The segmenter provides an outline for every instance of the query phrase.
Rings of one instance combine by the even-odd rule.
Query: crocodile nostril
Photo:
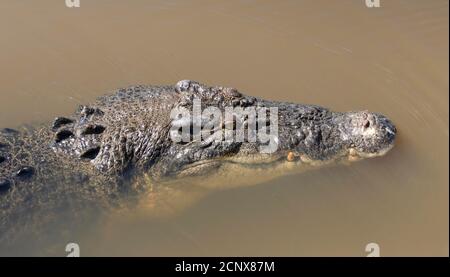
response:
[[[364,126],[365,129],[369,128],[370,126],[371,125],[369,120],[366,120],[366,121],[363,126]]]

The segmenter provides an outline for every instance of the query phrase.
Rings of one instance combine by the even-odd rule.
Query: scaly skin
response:
[[[99,98],[93,105],[80,107],[73,116],[56,118],[53,124],[21,128],[17,131],[5,128],[0,134],[0,233],[3,238],[10,238],[27,227],[31,229],[58,221],[55,210],[64,210],[72,219],[85,216],[91,210],[101,211],[117,204],[120,198],[138,196],[141,191],[146,190],[145,186],[136,184],[135,179],[145,174],[157,183],[172,178],[211,174],[219,169],[226,170],[228,165],[256,168],[266,167],[286,162],[299,163],[315,163],[331,161],[349,157],[353,159],[383,155],[393,146],[396,130],[392,123],[384,116],[366,111],[345,113],[333,112],[323,107],[271,101],[244,95],[232,88],[210,87],[193,81],[183,80],[172,86],[135,86],[119,90],[112,95]],[[223,112],[227,106],[264,108],[278,107],[278,149],[272,154],[261,154],[259,150],[260,142],[237,142],[223,141],[179,143],[171,141],[170,128],[173,123],[169,113],[176,107],[191,109],[195,98],[201,99],[203,108],[209,106],[219,107]]]

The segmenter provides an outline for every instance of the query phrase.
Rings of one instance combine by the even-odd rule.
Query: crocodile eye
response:
[[[366,120],[363,126],[364,126],[365,130],[366,129],[370,127],[370,121],[368,120]]]

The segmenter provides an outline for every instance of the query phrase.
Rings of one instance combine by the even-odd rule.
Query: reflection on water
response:
[[[367,8],[362,1],[131,1],[82,1],[81,8],[67,9],[62,1],[1,1],[0,9],[0,126],[14,126],[25,123],[47,121],[58,115],[71,113],[79,103],[86,103],[112,89],[138,83],[167,84],[183,79],[194,79],[206,83],[233,86],[249,94],[271,99],[317,104],[341,111],[366,109],[382,113],[393,119],[399,130],[397,145],[387,156],[358,163],[351,166],[338,166],[286,176],[254,186],[214,192],[192,203],[172,216],[156,217],[140,209],[109,217],[99,227],[74,237],[80,244],[82,255],[319,255],[365,255],[364,248],[367,243],[376,242],[381,246],[381,255],[448,255],[448,138],[448,95],[448,1],[381,1],[381,8]]]

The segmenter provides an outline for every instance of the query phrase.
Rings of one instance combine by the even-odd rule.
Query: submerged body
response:
[[[238,169],[253,170],[281,167],[279,165],[318,164],[344,159],[350,160],[383,155],[393,146],[396,130],[392,123],[384,116],[366,111],[341,113],[331,111],[323,107],[271,101],[244,95],[232,88],[206,86],[193,81],[183,80],[172,86],[135,86],[120,90],[109,96],[102,97],[90,106],[81,106],[72,117],[58,117],[52,124],[22,128],[18,130],[4,129],[0,132],[0,243],[31,226],[50,224],[57,221],[55,210],[65,210],[71,219],[86,216],[90,210],[101,211],[124,202],[116,200],[126,197],[136,198],[144,191],[150,190],[148,184],[135,181],[144,176],[154,184],[183,177],[223,174],[239,175]],[[222,111],[229,107],[254,108],[258,111],[273,107],[277,108],[276,149],[269,153],[261,153],[260,148],[263,143],[259,141],[208,140],[174,141],[171,136],[174,124],[181,128],[187,125],[191,138],[195,136],[192,126],[194,120],[181,122],[170,115],[174,109],[182,107],[188,109],[193,108],[194,99],[201,99],[201,108],[215,107]],[[274,128],[269,121],[260,122],[257,118],[258,125]],[[226,125],[225,118],[220,118],[222,125]],[[238,132],[235,125],[231,132]]]

